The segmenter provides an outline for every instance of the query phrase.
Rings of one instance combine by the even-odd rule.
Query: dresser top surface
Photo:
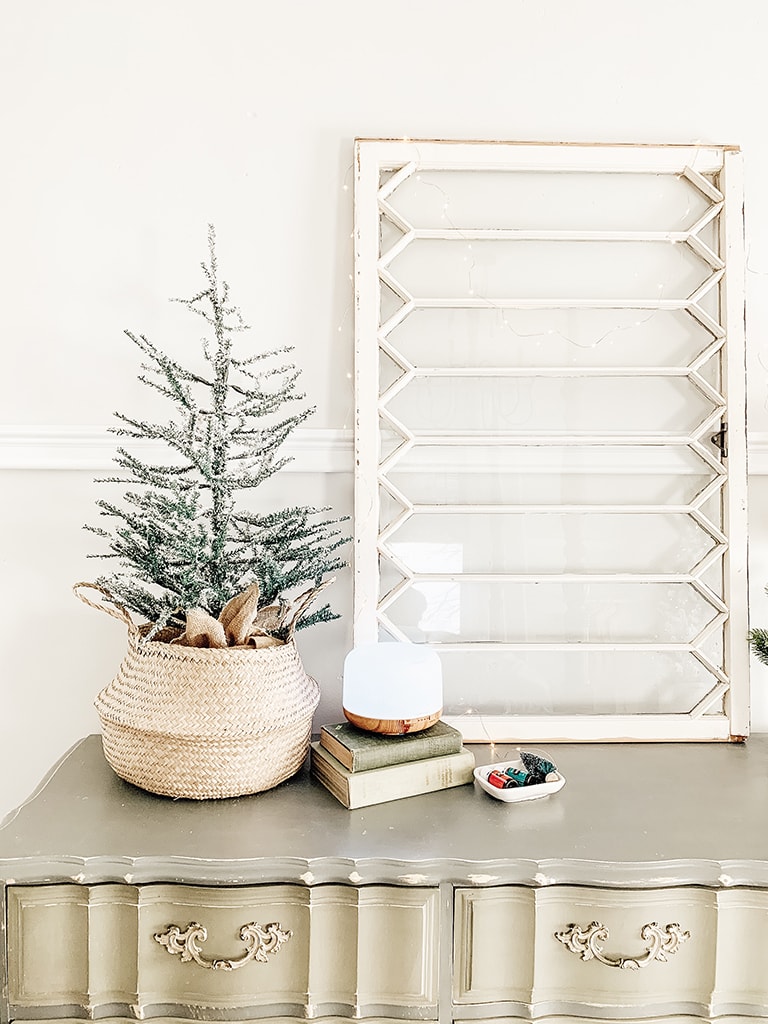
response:
[[[275,881],[432,884],[436,882],[548,884],[554,882],[613,885],[768,885],[768,735],[754,735],[744,744],[695,743],[552,744],[546,748],[567,780],[563,790],[545,799],[503,805],[472,785],[349,811],[310,776],[306,766],[292,779],[263,794],[218,801],[173,800],[146,793],[117,778],[104,760],[99,736],[87,736],[59,762],[28,801],[8,816],[0,831],[0,874],[8,881],[166,881],[214,884],[244,884]],[[472,746],[478,764],[514,756],[514,747],[497,744],[492,758],[489,746]]]

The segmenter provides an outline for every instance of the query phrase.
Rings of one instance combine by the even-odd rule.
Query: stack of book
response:
[[[361,730],[346,722],[322,727],[319,740],[310,744],[310,765],[312,775],[328,789],[345,807],[353,809],[462,785],[473,781],[474,755],[463,746],[461,732],[441,721],[425,730],[401,736],[386,736]]]

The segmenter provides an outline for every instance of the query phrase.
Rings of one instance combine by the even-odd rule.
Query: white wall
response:
[[[0,39],[0,140],[2,359],[0,366],[0,458],[5,466],[89,465],[89,451],[77,461],[83,426],[103,430],[115,410],[140,411],[144,397],[136,377],[136,354],[121,330],[146,331],[173,354],[190,338],[167,299],[196,289],[208,221],[217,224],[220,259],[238,302],[256,329],[257,344],[294,344],[308,397],[318,406],[312,425],[345,446],[352,404],[351,210],[352,146],[354,136],[737,143],[744,149],[747,205],[750,423],[752,442],[751,562],[754,621],[768,623],[768,546],[765,441],[768,434],[768,143],[763,106],[768,7],[759,0],[649,0],[617,4],[614,0],[362,0],[129,0],[31,0],[6,7]],[[93,519],[94,486],[90,469],[12,468],[0,472],[0,814],[23,797],[51,762],[81,735],[98,729],[91,699],[113,670],[125,644],[120,626],[75,602],[69,585],[95,574],[82,524]],[[302,652],[325,693],[319,717],[337,716],[342,658],[350,644],[350,574],[335,585],[343,621],[302,635]],[[346,472],[284,474],[274,498],[329,503],[339,512],[351,512],[351,455]],[[754,727],[768,730],[768,669],[755,667]]]

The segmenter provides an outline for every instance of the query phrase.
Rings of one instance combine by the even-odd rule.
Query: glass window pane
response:
[[[560,446],[452,445],[448,443],[441,446],[416,445],[401,455],[387,474],[387,479],[413,504],[532,504],[557,505],[561,504],[612,505],[685,504],[692,501],[716,476],[712,468],[691,447],[666,445]]]
[[[382,550],[395,556],[398,562],[414,573],[535,573],[685,573],[715,547],[715,541],[703,527],[688,515],[640,514],[605,514],[500,512],[496,513],[462,514],[423,513],[411,516],[382,542]]]
[[[716,409],[716,405],[685,377],[471,377],[457,378],[415,378],[387,403],[388,410],[416,434],[443,433],[448,435],[473,432],[557,434],[566,433],[579,435],[602,434],[688,434],[695,431]]]
[[[576,230],[683,230],[693,225],[711,207],[708,199],[687,180],[675,174],[549,172],[545,171],[436,170],[422,169],[401,183],[386,200],[394,211],[415,227],[436,229],[447,226],[463,229]]]
[[[696,589],[688,583],[620,583],[580,581],[554,582],[543,579],[539,582],[481,581],[459,578],[451,580],[416,580],[408,586],[386,607],[386,617],[411,642],[450,643],[466,642],[487,643],[690,643],[716,616],[716,608]]]
[[[685,299],[712,275],[713,269],[687,246],[663,242],[524,241],[481,241],[415,239],[390,262],[388,269],[397,282],[416,298],[455,298],[484,297],[490,300],[506,298],[545,299]]]
[[[482,721],[482,715],[554,715],[686,714],[711,691],[717,680],[691,653],[681,651],[587,651],[574,646],[566,651],[534,651],[484,650],[442,652],[445,715],[473,716],[474,722]],[[466,687],[469,677],[473,680],[472,688]]]
[[[602,367],[643,366],[687,366],[713,343],[712,335],[692,317],[680,310],[648,309],[568,309],[419,308],[411,311],[388,335],[388,342],[415,367],[464,367],[507,366],[523,367],[594,366]],[[391,381],[391,373],[381,383],[381,392]],[[398,368],[393,376],[400,376],[404,370]]]

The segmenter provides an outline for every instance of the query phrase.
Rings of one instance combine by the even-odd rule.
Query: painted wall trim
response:
[[[45,425],[0,425],[0,470],[78,470],[99,472],[114,470],[113,457],[119,442],[105,427],[49,424]],[[319,429],[297,429],[283,447],[283,453],[293,459],[281,472],[351,473],[353,469],[353,439],[351,430]],[[151,460],[165,457],[168,451],[162,443],[134,442],[125,446]]]
[[[117,444],[115,437],[106,428],[93,426],[45,425],[11,425],[0,425],[0,470],[70,470],[101,471],[114,469],[112,460]],[[294,459],[283,471],[306,473],[351,473],[354,467],[353,431],[345,429],[319,429],[306,428],[297,430],[284,446],[285,454]],[[748,468],[750,475],[768,475],[768,432],[754,432],[749,435]],[[165,453],[164,445],[135,442],[133,448],[151,458]]]

